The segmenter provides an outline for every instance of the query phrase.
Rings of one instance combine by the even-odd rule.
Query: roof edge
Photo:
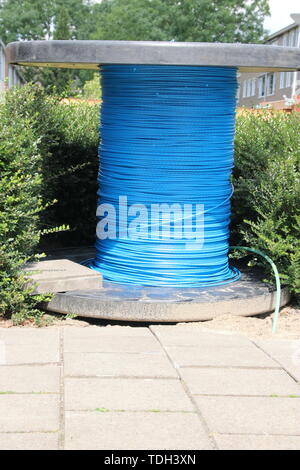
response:
[[[275,38],[283,34],[300,25],[300,13],[294,13],[290,15],[291,17],[294,21],[295,22],[273,33],[267,38],[266,42]]]

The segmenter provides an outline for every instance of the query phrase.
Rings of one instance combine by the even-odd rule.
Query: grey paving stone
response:
[[[56,433],[0,433],[0,450],[58,450],[58,434]]]
[[[10,329],[0,328],[0,365],[13,364],[51,363],[59,361],[59,328],[8,328]]]
[[[213,344],[219,347],[238,347],[251,345],[251,341],[245,336],[234,334],[215,332],[204,329],[203,324],[195,323],[191,324],[175,325],[151,325],[150,329],[153,331],[160,340],[164,346],[183,346],[187,347],[192,346],[205,347],[209,347]]]
[[[92,329],[94,328],[65,328],[64,337],[65,352],[126,352],[156,352],[162,349],[159,343],[147,328],[144,335],[132,335],[130,330],[126,329],[128,336],[125,336],[122,330],[118,330],[119,333],[112,332],[111,335],[102,328]]]
[[[300,340],[276,339],[269,340],[260,340],[256,343],[265,351],[269,354],[283,366],[299,383],[300,381]]]
[[[111,410],[152,410],[175,411],[193,411],[194,409],[179,380],[157,379],[109,379],[99,378],[85,379],[67,378],[65,381],[65,406],[67,410],[94,410],[98,408],[103,408]]]
[[[69,326],[64,327],[64,337],[66,341],[69,339],[74,341],[77,337],[77,339],[81,339],[83,334],[90,339],[102,337],[118,337],[116,338],[125,337],[152,337],[152,334],[149,328],[140,326],[134,327],[129,326],[111,325],[105,326],[90,326],[86,327],[83,333],[82,328],[78,328]]]
[[[28,285],[36,283],[34,293],[64,292],[79,289],[96,289],[102,287],[102,275],[98,272],[90,269],[78,263],[65,259],[60,259],[56,260],[48,260],[27,264],[23,270],[31,273],[26,276],[28,279]]]
[[[59,385],[60,371],[59,366],[53,365],[46,365],[42,366],[38,365],[32,365],[20,366],[16,365],[14,366],[0,366],[0,393],[9,391],[21,393],[40,392],[48,392],[59,393]]]
[[[66,449],[89,450],[111,450],[115,449],[124,450],[139,450],[154,449],[161,450],[210,449],[211,444],[196,414],[190,413],[183,413],[125,412],[121,413],[109,412],[66,412],[66,430],[65,435]]]
[[[263,352],[253,345],[249,345],[242,347],[225,347],[211,343],[212,344],[196,347],[165,347],[168,353],[175,365],[179,367],[184,366],[212,366],[249,367],[274,367],[278,369],[279,365],[271,359]]]
[[[29,432],[52,431],[57,431],[59,427],[59,400],[57,395],[0,395],[0,432]]]
[[[300,450],[300,436],[277,436],[255,435],[214,435],[220,450]]]
[[[65,353],[65,376],[112,376],[143,377],[177,377],[177,373],[168,360],[164,353],[139,353],[135,354],[113,353]]]
[[[300,400],[299,398],[241,397],[204,397],[196,396],[195,398],[198,405],[211,430],[216,433],[229,434],[233,433],[242,434],[267,434],[290,435],[300,435]]]
[[[180,372],[189,389],[192,394],[223,395],[252,395],[257,396],[264,395],[269,396],[274,394],[287,396],[292,394],[300,396],[300,385],[295,382],[287,373],[282,370],[246,369],[214,368],[183,368]]]

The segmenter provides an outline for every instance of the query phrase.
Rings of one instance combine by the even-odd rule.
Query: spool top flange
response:
[[[104,64],[139,64],[204,66],[238,67],[241,72],[280,71],[287,71],[300,70],[300,48],[294,48],[268,45],[182,42],[136,41],[71,40],[64,41],[35,41],[15,42],[8,44],[6,50],[9,63],[22,65],[48,67],[93,69],[97,69]]]

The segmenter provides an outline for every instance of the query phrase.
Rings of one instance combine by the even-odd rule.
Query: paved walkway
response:
[[[242,336],[206,331],[200,325],[133,327],[122,326],[53,327],[40,329],[24,328],[0,329],[0,449],[160,449],[300,449],[300,341],[273,339],[254,342]]]

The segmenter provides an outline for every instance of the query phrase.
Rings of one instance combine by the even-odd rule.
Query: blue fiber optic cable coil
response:
[[[241,276],[238,270],[230,267],[228,262],[231,184],[230,180],[233,163],[236,97],[237,91],[237,68],[216,67],[149,65],[103,65],[101,69],[102,99],[100,131],[101,135],[98,201],[98,222],[95,258],[89,266],[102,272],[104,279],[119,283],[152,286],[181,287],[204,287],[233,282]],[[160,213],[161,204],[178,208],[169,217]],[[163,232],[169,222],[170,231]]]

